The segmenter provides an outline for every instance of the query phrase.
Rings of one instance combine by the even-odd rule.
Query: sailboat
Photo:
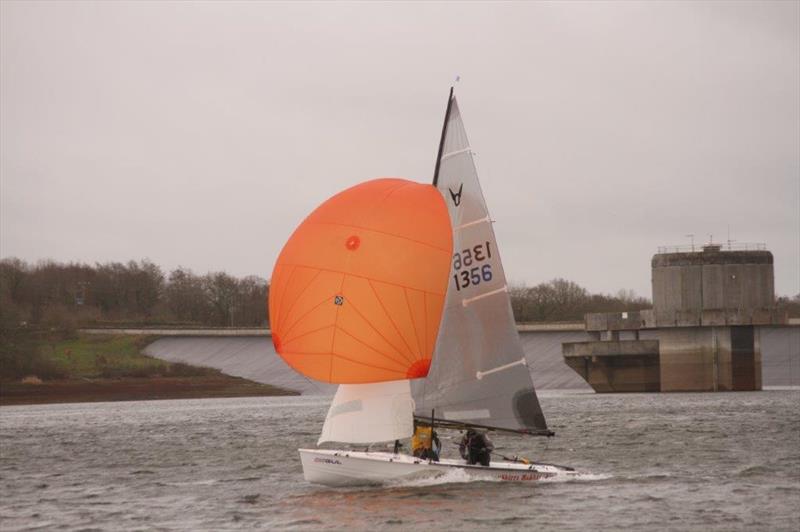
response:
[[[460,459],[427,460],[397,452],[371,450],[369,446],[412,437],[415,423],[438,429],[474,429],[534,436],[551,436],[539,403],[516,328],[498,248],[459,108],[451,87],[431,186],[399,179],[377,179],[349,189],[325,202],[299,226],[279,256],[272,278],[270,305],[274,347],[289,365],[310,378],[339,384],[316,445],[328,442],[367,445],[366,450],[298,449],[306,481],[334,486],[374,483],[439,476],[458,471],[471,477],[509,481],[532,481],[576,474],[570,467],[512,459],[491,461],[489,465],[469,465]]]

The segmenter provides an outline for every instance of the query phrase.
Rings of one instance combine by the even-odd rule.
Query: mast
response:
[[[447,127],[450,115],[453,97],[453,88],[451,85],[449,93],[447,106],[440,141],[436,162],[432,185],[437,186],[440,166],[445,139],[447,131]]]

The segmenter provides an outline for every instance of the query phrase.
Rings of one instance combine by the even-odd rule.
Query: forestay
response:
[[[468,424],[543,434],[549,433],[536,395],[516,328],[501,262],[492,225],[480,185],[467,137],[455,97],[450,98],[434,183],[442,194],[448,207],[453,229],[453,256],[443,315],[432,364],[427,378],[412,383],[416,416],[429,418],[435,408],[436,418]]]
[[[363,444],[409,438],[413,433],[413,403],[408,380],[400,380],[365,384],[344,384],[339,386],[329,409],[318,444],[329,441]]]

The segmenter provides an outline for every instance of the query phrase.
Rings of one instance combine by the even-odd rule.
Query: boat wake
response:
[[[586,482],[606,480],[614,477],[610,474],[598,474],[586,472],[576,472],[565,475],[559,475],[549,478],[540,480],[539,482],[551,483],[566,482]]]
[[[392,480],[384,482],[383,486],[395,488],[398,487],[423,487],[447,484],[452,484],[482,482],[502,483],[507,481],[501,478],[489,476],[484,477],[468,474],[465,470],[455,468],[440,475]],[[534,485],[542,483],[585,482],[600,481],[614,478],[612,474],[599,474],[587,472],[569,472],[536,481],[530,484]]]
[[[450,484],[476,482],[503,482],[498,478],[481,478],[469,475],[462,469],[453,468],[440,475],[399,479],[384,482],[384,486],[391,487],[420,487]]]

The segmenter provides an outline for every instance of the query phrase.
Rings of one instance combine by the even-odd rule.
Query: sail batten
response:
[[[483,223],[487,223],[491,221],[489,217],[488,216],[481,219],[470,222],[465,223],[455,228],[455,232],[466,228],[475,225]]]
[[[507,286],[504,285],[503,287],[487,292],[477,295],[471,298],[465,299],[462,300],[462,306],[466,307],[470,304],[478,300],[498,294],[502,293],[507,292]]]
[[[537,398],[516,328],[504,273],[490,217],[480,185],[472,153],[456,99],[451,93],[440,145],[434,182],[445,200],[453,229],[453,256],[442,318],[432,364],[426,379],[412,382],[412,391],[416,403],[415,414],[420,420],[434,408],[443,425],[474,426],[530,434],[552,434],[548,429]]]
[[[470,152],[471,148],[470,147],[466,147],[466,148],[443,154],[441,159],[442,161],[461,154]]]
[[[527,366],[527,361],[523,356],[520,360],[496,367],[486,371],[477,371],[476,377],[480,380],[485,376],[514,367],[520,365]]]

